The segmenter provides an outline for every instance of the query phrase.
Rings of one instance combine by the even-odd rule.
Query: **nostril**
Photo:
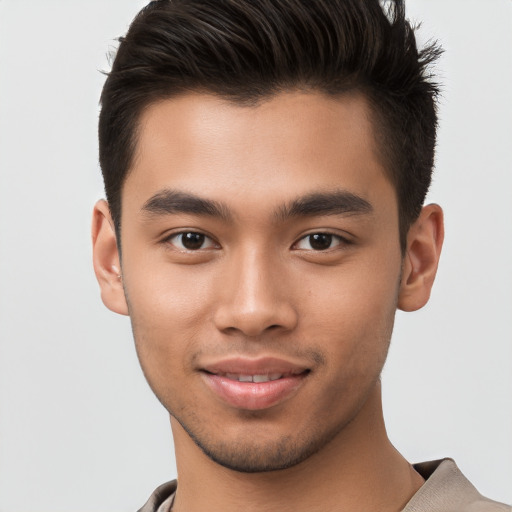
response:
[[[270,334],[271,333],[276,334],[281,331],[288,331],[294,329],[297,322],[297,312],[288,304],[274,304],[261,301],[252,303],[245,303],[242,301],[234,301],[219,305],[214,314],[214,322],[217,329],[227,334],[232,334],[241,332],[250,337],[260,336],[264,333]]]

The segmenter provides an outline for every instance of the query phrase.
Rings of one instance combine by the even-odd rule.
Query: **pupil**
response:
[[[327,249],[331,246],[332,240],[332,235],[319,233],[321,234],[310,235],[310,244],[313,249],[318,250],[323,250]]]
[[[199,233],[195,233],[189,232],[191,233],[186,233],[182,235],[182,243],[185,248],[191,250],[195,250],[200,249],[204,242],[205,235]]]

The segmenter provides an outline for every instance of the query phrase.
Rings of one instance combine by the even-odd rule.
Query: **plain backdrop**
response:
[[[89,229],[92,204],[103,195],[97,153],[98,100],[104,77],[99,70],[108,70],[107,55],[143,3],[137,0],[0,0],[0,512],[109,512],[137,510],[157,485],[176,476],[168,417],[145,383],[136,359],[128,319],[111,313],[102,306],[92,268]],[[447,50],[437,69],[444,86],[440,107],[440,126],[435,178],[429,199],[445,206],[447,239],[431,304],[416,314],[398,314],[390,356],[383,375],[386,417],[390,438],[411,462],[451,456],[483,494],[512,503],[512,76],[512,0],[408,0],[408,17],[424,23],[419,32],[420,41],[437,38]]]

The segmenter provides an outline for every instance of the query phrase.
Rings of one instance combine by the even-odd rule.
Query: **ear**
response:
[[[410,228],[407,237],[407,245],[403,265],[398,302],[398,308],[404,311],[414,311],[420,309],[428,302],[436,274],[444,237],[443,211],[439,205],[431,204],[422,208],[420,215]]]
[[[123,288],[119,253],[117,243],[114,226],[110,211],[108,204],[105,200],[101,200],[96,203],[93,211],[92,228],[93,262],[96,277],[100,286],[102,300],[106,307],[119,314],[128,315],[128,309]]]

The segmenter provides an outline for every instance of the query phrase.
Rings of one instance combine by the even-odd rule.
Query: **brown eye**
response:
[[[181,235],[182,239],[182,243],[185,248],[189,250],[196,250],[201,248],[205,240],[205,236],[199,233],[186,233]]]
[[[309,243],[313,250],[324,250],[330,248],[332,241],[332,235],[321,233],[317,234],[311,235],[309,237]]]
[[[344,240],[339,236],[327,233],[314,233],[304,237],[297,243],[296,248],[298,249],[305,250],[322,251],[333,248],[343,243]]]
[[[195,251],[203,249],[207,249],[215,247],[215,243],[207,236],[201,233],[197,232],[184,232],[173,235],[167,241],[177,248],[181,250],[191,251]]]

